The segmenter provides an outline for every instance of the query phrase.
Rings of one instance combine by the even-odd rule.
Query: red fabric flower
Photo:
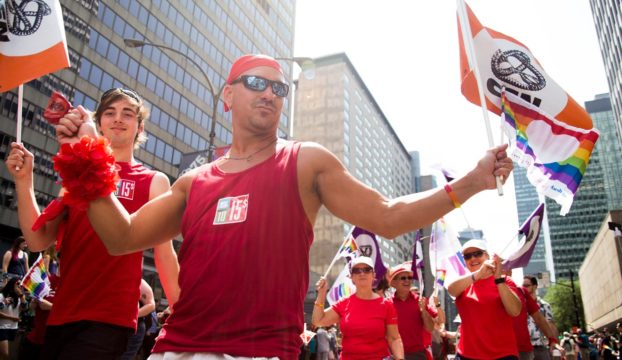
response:
[[[72,106],[70,102],[60,93],[54,90],[44,111],[43,116],[49,123],[56,125],[63,116],[68,113]]]
[[[104,138],[97,139],[84,135],[79,142],[72,144],[62,144],[58,153],[53,157],[54,167],[62,179],[61,183],[66,191],[63,201],[69,206],[75,207],[81,210],[86,210],[90,202],[98,198],[106,196],[116,191],[116,183],[118,179],[118,169],[108,140]]]

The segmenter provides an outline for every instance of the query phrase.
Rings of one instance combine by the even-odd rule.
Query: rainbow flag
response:
[[[358,255],[358,247],[355,240],[352,235],[351,233],[346,239],[342,245],[338,252],[338,257],[357,257]]]
[[[437,273],[436,282],[440,287],[443,287],[444,285],[446,274],[446,270],[444,269],[437,269]]]
[[[510,93],[502,91],[502,107],[505,130],[512,146],[510,156],[522,167],[526,168],[528,180],[535,186],[538,192],[554,200],[561,205],[560,215],[566,215],[572,204],[575,195],[587,167],[592,151],[599,136],[598,129],[586,129],[575,127],[549,116],[536,106]]]
[[[21,281],[21,286],[28,290],[34,298],[40,299],[48,295],[51,290],[47,272],[43,258],[40,253],[38,258]]]

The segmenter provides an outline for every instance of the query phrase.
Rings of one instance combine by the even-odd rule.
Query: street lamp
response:
[[[189,61],[198,69],[205,79],[208,85],[209,90],[212,97],[212,102],[211,123],[209,137],[208,158],[208,162],[211,162],[214,158],[214,153],[216,148],[215,143],[215,130],[217,109],[222,92],[226,83],[217,89],[215,88],[207,74],[201,66],[193,58],[182,52],[171,47],[161,44],[157,44],[137,39],[126,38],[124,41],[125,45],[132,48],[136,48],[146,46],[150,46],[170,51],[178,54]],[[298,63],[306,77],[310,77],[314,76],[314,64],[311,58],[303,57],[294,57],[290,58],[275,58],[275,60],[281,60],[292,61]]]

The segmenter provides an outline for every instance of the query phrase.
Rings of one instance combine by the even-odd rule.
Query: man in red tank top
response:
[[[351,176],[336,156],[318,144],[285,141],[277,139],[277,131],[284,100],[289,90],[279,63],[272,58],[260,55],[244,55],[233,64],[222,94],[225,110],[232,112],[233,141],[229,152],[214,162],[193,170],[180,177],[166,194],[153,201],[130,218],[114,197],[106,196],[91,202],[88,216],[111,254],[121,254],[161,243],[182,232],[184,240],[180,254],[180,298],[157,340],[152,359],[179,359],[191,352],[205,359],[221,359],[225,356],[293,359],[297,357],[303,325],[302,305],[308,286],[309,250],[313,237],[313,225],[321,205],[347,222],[367,229],[389,239],[431,223],[482,190],[495,188],[495,175],[506,179],[513,168],[504,146],[489,150],[473,170],[444,189],[389,200]]]
[[[35,220],[40,214],[33,192],[33,155],[20,144],[13,143],[11,153],[6,163],[15,180],[18,199],[18,213],[20,226],[31,250],[40,252],[51,246],[58,237],[60,251],[62,255],[61,273],[52,309],[49,315],[44,343],[41,353],[44,359],[117,359],[126,349],[129,336],[135,332],[137,323],[139,290],[142,274],[142,252],[127,252],[122,256],[110,256],[91,226],[86,211],[67,206],[62,214],[35,231],[31,230]],[[134,159],[133,151],[146,139],[143,134],[144,123],[148,116],[148,110],[139,96],[131,90],[116,88],[105,92],[94,115],[99,133],[110,141],[116,163],[120,168],[115,196],[129,213],[133,213],[149,200],[170,189],[168,178],[162,173],[148,169]],[[178,267],[170,239],[155,246],[156,264],[165,264],[158,269],[166,292],[170,302],[174,303],[178,295],[177,285]],[[61,118],[57,129],[57,137],[60,143],[78,141],[80,134],[76,125],[92,121],[90,115],[81,105]]]

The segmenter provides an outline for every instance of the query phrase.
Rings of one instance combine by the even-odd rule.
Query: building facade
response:
[[[596,146],[599,151],[600,163],[603,172],[604,184],[607,201],[607,208],[610,210],[622,209],[622,144],[618,141],[616,134],[616,122],[609,94],[600,94],[595,96],[594,100],[585,102],[586,109],[591,116],[595,127],[599,130],[600,136]]]
[[[412,179],[410,161],[410,156],[349,59],[344,53],[314,59],[316,76],[312,79],[299,78],[295,96],[294,139],[317,142],[335,154],[354,177],[388,197],[392,198],[412,192]],[[326,209],[322,208],[316,220],[315,229],[315,240],[311,250],[311,270],[323,274],[330,263],[351,226],[329,213]],[[384,260],[389,266],[411,258],[414,234],[409,234],[390,241],[380,239],[380,248]],[[343,267],[335,265],[330,275],[336,276]]]
[[[232,62],[244,53],[262,53],[289,59],[293,54],[293,39],[295,0],[262,0],[241,2],[230,0],[199,1],[187,0],[172,3],[165,0],[61,0],[71,67],[42,77],[25,85],[23,107],[24,119],[23,142],[35,154],[35,191],[38,204],[43,207],[57,195],[59,190],[51,159],[58,149],[53,128],[41,116],[53,89],[64,93],[72,103],[94,110],[102,92],[113,87],[129,88],[138,92],[145,100],[151,111],[151,117],[146,126],[148,141],[136,151],[136,158],[147,166],[165,173],[173,180],[177,177],[179,164],[183,154],[207,149],[212,125],[212,94],[223,86]],[[5,244],[19,234],[13,182],[4,165],[1,170],[0,236]],[[16,132],[17,91],[0,93],[0,155],[5,157]],[[224,113],[219,103],[215,121],[215,146],[229,144],[232,138],[230,113]],[[123,42],[128,37],[171,47],[195,61],[207,75],[214,89],[209,88],[207,79],[186,57],[152,46],[129,48]],[[286,138],[291,129],[289,99],[285,103],[280,123],[279,135]],[[288,61],[281,61],[287,80],[292,81],[292,64]],[[146,254],[145,266],[147,272],[154,270],[152,255]]]
[[[620,15],[622,11],[621,5],[619,0],[590,0],[595,26],[605,70],[611,96],[611,101],[616,125],[615,127],[618,138],[618,142],[622,143],[622,68],[619,67],[622,62],[622,18]]]

